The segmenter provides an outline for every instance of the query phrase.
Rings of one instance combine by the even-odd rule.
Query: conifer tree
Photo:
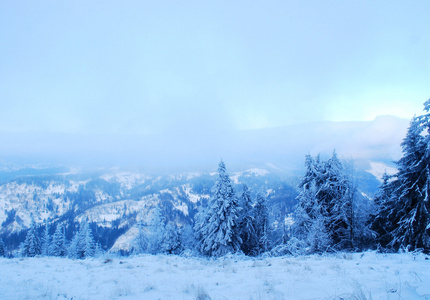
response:
[[[92,232],[87,221],[84,221],[81,225],[79,230],[73,238],[69,248],[69,256],[73,258],[82,259],[89,257],[93,257],[95,254],[95,249],[96,247],[92,233]]]
[[[397,162],[398,170],[397,174],[392,177],[392,181],[384,186],[380,192],[382,199],[379,204],[379,210],[382,215],[387,217],[389,221],[381,222],[381,218],[376,218],[372,225],[377,228],[380,235],[380,240],[385,242],[388,236],[390,241],[387,245],[396,249],[404,247],[410,250],[421,249],[427,252],[430,251],[430,200],[429,200],[430,188],[430,99],[424,103],[424,108],[425,114],[412,119],[405,138],[401,145],[403,153],[403,157]]]
[[[194,226],[188,225],[186,225],[181,228],[180,235],[181,245],[182,251],[187,250],[193,251],[196,250],[197,241],[193,227]]]
[[[45,256],[48,256],[52,254],[50,252],[51,248],[51,237],[49,233],[49,225],[48,220],[46,220],[42,238],[41,239],[41,254]]]
[[[250,194],[249,189],[246,184],[244,184],[242,194],[240,195],[240,199],[239,203],[242,209],[240,213],[240,217],[239,226],[240,236],[242,240],[241,249],[245,255],[249,255],[253,254],[257,252],[256,250],[258,246],[258,239],[256,235],[255,228],[255,220],[253,214],[252,200]]]
[[[177,226],[172,222],[170,222],[166,225],[162,241],[161,248],[162,252],[165,253],[171,254],[175,254],[179,253],[181,246],[181,242],[179,234],[179,230]]]
[[[152,212],[151,219],[149,223],[149,229],[150,231],[148,235],[148,248],[150,253],[156,254],[162,251],[163,237],[165,233],[166,220],[162,213],[161,209],[157,206]]]
[[[388,219],[389,210],[391,205],[390,200],[391,193],[393,192],[394,185],[390,181],[392,177],[385,172],[382,177],[382,181],[383,181],[374,197],[374,201],[375,211],[371,216],[372,220],[371,228],[375,232],[377,236],[375,241],[378,246],[386,247],[391,241],[390,233],[393,227],[392,220]]]
[[[84,256],[85,258],[90,257],[94,257],[96,252],[96,243],[95,243],[93,235],[88,222],[86,222],[85,221],[83,230],[85,234],[85,239]]]
[[[148,240],[145,232],[143,220],[140,220],[138,223],[138,234],[135,239],[135,251],[138,253],[144,253],[148,248]]]
[[[22,256],[34,257],[34,256],[42,254],[41,253],[41,244],[40,240],[38,236],[36,223],[32,220],[31,224],[26,236],[25,240],[21,246],[21,252]]]
[[[363,239],[362,237],[369,234],[368,225],[368,215],[366,206],[368,203],[356,195],[356,189],[352,181],[352,177],[346,171],[334,151],[333,156],[325,162],[320,160],[319,155],[314,159],[311,155],[306,156],[305,165],[306,169],[305,174],[299,186],[300,192],[295,212],[296,220],[292,228],[294,237],[307,245],[308,249],[307,252],[323,252],[330,249],[337,250],[351,249],[356,248]]]
[[[230,253],[236,253],[240,248],[242,241],[240,237],[239,226],[239,217],[240,209],[238,201],[234,193],[230,178],[226,172],[225,164],[222,160],[219,165],[218,172],[219,177],[211,191],[211,197],[207,209],[204,214],[200,216],[198,237],[200,238],[200,251],[204,254],[211,256],[221,256]]]
[[[54,233],[51,245],[51,249],[50,251],[53,256],[60,256],[58,257],[66,256],[67,252],[66,240],[64,228],[62,225],[58,225],[55,232]]]
[[[97,257],[98,257],[102,256],[105,252],[100,243],[96,243],[95,246],[95,252],[94,256]]]
[[[353,249],[353,200],[351,196],[350,189],[352,185],[349,178],[346,176],[344,168],[334,151],[332,156],[326,163],[324,178],[324,182],[320,189],[319,193],[321,196],[320,200],[322,200],[326,210],[328,213],[328,232],[330,233],[334,249]]]
[[[295,222],[292,227],[293,231],[293,236],[304,243],[308,249],[297,249],[300,251],[311,253],[318,253],[327,251],[332,244],[331,238],[328,232],[327,223],[328,222],[327,213],[322,205],[318,200],[317,195],[316,182],[310,182],[306,188],[302,187],[302,191],[298,197],[298,203],[295,210]]]
[[[253,210],[255,234],[257,245],[254,250],[254,254],[257,255],[261,254],[267,251],[269,246],[269,240],[268,236],[269,230],[269,214],[268,210],[266,197],[260,192],[257,194],[257,198],[255,206]]]
[[[6,256],[6,252],[5,245],[3,241],[4,240],[0,238],[0,257],[4,257]]]

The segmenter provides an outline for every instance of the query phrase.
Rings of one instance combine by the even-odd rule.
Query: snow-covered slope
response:
[[[388,175],[395,175],[393,174],[397,173],[397,169],[384,163],[380,162],[375,162],[371,161],[370,163],[370,167],[367,171],[380,181],[382,184],[382,178],[385,172]]]
[[[175,256],[154,256],[148,255],[125,258],[107,257],[83,260],[83,261],[49,257],[12,259],[0,259],[0,299],[189,299],[230,299],[234,300],[265,299],[385,299],[389,300],[408,299],[430,299],[430,261],[426,255],[400,254],[377,254],[373,252],[351,254],[343,253],[332,255],[317,255],[302,257],[276,257],[259,259],[237,256],[226,257],[216,260],[211,260],[200,258],[187,258]]]
[[[167,219],[181,225],[190,223],[199,206],[209,199],[211,189],[217,179],[217,174],[193,173],[168,174],[163,176],[150,176],[137,172],[128,172],[118,169],[108,169],[91,173],[79,172],[38,176],[23,176],[0,185],[0,237],[7,239],[13,234],[17,234],[28,228],[32,219],[39,224],[44,224],[45,220],[49,221],[51,227],[55,228],[60,222],[65,225],[70,235],[76,227],[76,223],[81,223],[84,219],[101,228],[100,235],[110,231],[115,235],[115,239],[124,234],[120,243],[115,243],[115,249],[127,249],[126,242],[131,243],[133,235],[125,233],[135,232],[129,230],[135,228],[137,220],[144,218],[158,205]],[[283,205],[281,210],[285,211],[294,204],[295,198],[294,188],[290,186],[279,177],[264,169],[254,168],[240,172],[233,172],[232,178],[236,184],[236,193],[241,192],[241,183],[247,183],[254,194],[265,190],[271,203]],[[107,251],[113,244],[115,240],[110,239],[108,244],[102,244]]]

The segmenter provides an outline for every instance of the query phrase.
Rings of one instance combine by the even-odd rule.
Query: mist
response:
[[[301,170],[304,164],[305,154],[316,154],[330,155],[335,150],[342,158],[360,161],[380,161],[389,163],[401,157],[400,144],[406,133],[409,120],[386,116],[371,121],[353,122],[321,122],[295,125],[269,129],[224,131],[197,134],[193,132],[171,135],[141,135],[30,133],[0,134],[3,145],[0,154],[5,160],[29,164],[42,163],[46,165],[61,165],[71,167],[107,167],[136,168],[151,172],[209,171],[215,169],[218,162],[222,159],[233,169],[243,169],[253,167],[270,167],[285,171]]]
[[[3,42],[0,48],[0,160],[34,164],[144,168],[157,171],[212,169],[221,158],[233,168],[270,164],[284,170],[301,168],[306,154],[330,153],[335,149],[341,156],[358,160],[394,160],[400,157],[400,144],[409,120],[422,109],[422,104],[430,95],[429,57],[430,41],[428,34],[430,3],[426,1],[405,2],[379,1],[342,2],[336,1],[270,1],[266,3],[232,2],[177,3],[170,1],[162,4],[137,1],[118,3],[114,1],[57,3],[46,1],[23,5],[16,1],[5,3],[0,11],[0,30]]]

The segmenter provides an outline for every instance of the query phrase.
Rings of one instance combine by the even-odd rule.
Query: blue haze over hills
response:
[[[241,170],[253,167],[274,167],[284,171],[301,171],[306,153],[328,155],[335,149],[341,158],[352,160],[357,164],[365,164],[369,161],[379,161],[390,164],[401,157],[400,144],[405,135],[409,120],[388,116],[381,116],[372,121],[342,122],[320,122],[265,129],[234,131],[216,131],[204,134],[189,133],[185,132],[179,135],[120,135],[84,134],[66,134],[39,132],[27,133],[0,133],[2,144],[0,152],[5,168],[13,163],[26,166],[43,165],[53,167],[63,166],[70,167],[121,167],[138,169],[151,173],[165,173],[189,171],[210,171],[222,157],[231,169]]]

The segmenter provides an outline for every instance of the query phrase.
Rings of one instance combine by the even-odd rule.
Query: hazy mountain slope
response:
[[[207,135],[189,134],[181,137],[174,135],[153,135],[149,136],[127,135],[88,135],[49,133],[10,133],[0,132],[2,143],[0,150],[0,157],[9,162],[28,163],[41,162],[48,164],[112,167],[110,166],[143,167],[151,173],[161,174],[175,172],[202,170],[211,170],[213,165],[222,157],[231,168],[244,170],[256,166],[264,167],[265,164],[270,163],[284,170],[296,170],[302,168],[305,155],[309,153],[313,155],[320,153],[328,155],[335,149],[341,157],[371,161],[382,161],[389,162],[400,158],[400,144],[405,135],[409,120],[388,116],[381,116],[372,121],[354,122],[320,122],[265,129],[221,132],[217,131]]]
[[[96,237],[106,249],[111,247],[117,238],[136,226],[138,220],[146,220],[153,208],[159,206],[167,219],[182,225],[191,223],[198,206],[203,205],[209,198],[211,189],[217,178],[217,173],[186,173],[153,177],[140,173],[117,170],[107,170],[94,173],[86,173],[57,175],[25,176],[0,184],[0,235],[8,242],[13,238],[15,247],[23,236],[17,236],[28,228],[33,218],[37,224],[43,224],[47,219],[53,231],[58,224],[65,224],[69,238],[82,220],[88,220],[92,224]],[[242,183],[248,184],[254,196],[259,191],[265,192],[276,216],[280,218],[291,210],[295,203],[296,191],[289,181],[277,174],[273,174],[267,170],[255,168],[247,171],[231,173],[235,185],[236,192],[240,193]],[[133,234],[129,235],[130,244]]]

